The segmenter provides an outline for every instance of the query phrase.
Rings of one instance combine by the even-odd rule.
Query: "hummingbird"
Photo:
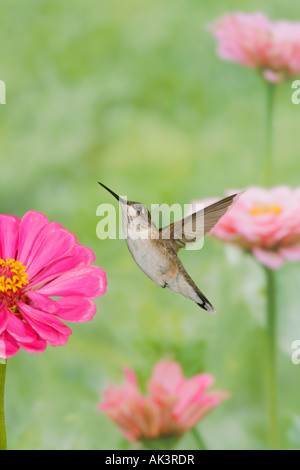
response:
[[[118,200],[122,211],[122,223],[128,248],[133,258],[142,271],[159,287],[167,288],[192,300],[203,309],[211,313],[215,313],[214,307],[198,287],[186,271],[178,255],[179,250],[196,241],[211,230],[231,205],[238,194],[234,194],[222,199],[167,226],[161,228],[157,228],[151,218],[151,214],[145,206],[139,202],[129,201],[120,197],[113,191],[102,183],[97,182]]]

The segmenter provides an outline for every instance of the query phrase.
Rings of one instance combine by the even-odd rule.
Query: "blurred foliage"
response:
[[[300,3],[295,0],[206,2],[199,0],[71,0],[1,0],[0,33],[2,47],[0,77],[7,85],[7,104],[0,107],[1,159],[1,212],[21,216],[30,209],[41,211],[76,234],[80,243],[90,246],[95,252],[98,264],[107,271],[108,293],[97,301],[98,311],[92,323],[74,325],[73,334],[65,347],[49,348],[41,355],[31,355],[22,351],[7,363],[6,412],[9,449],[105,449],[130,448],[114,425],[95,410],[102,390],[111,381],[123,381],[122,369],[126,366],[135,369],[144,386],[155,362],[163,357],[172,357],[181,362],[186,376],[205,370],[216,377],[216,387],[229,390],[233,396],[198,425],[209,447],[216,449],[261,449],[266,447],[267,408],[264,363],[264,273],[250,257],[233,255],[220,243],[208,238],[201,252],[185,252],[180,255],[189,273],[216,307],[218,313],[211,317],[187,299],[156,287],[135,265],[123,240],[98,240],[96,236],[96,208],[102,202],[115,202],[96,182],[102,181],[116,191],[149,206],[153,203],[189,203],[191,199],[223,195],[227,189],[259,184],[264,137],[265,85],[255,72],[216,58],[215,44],[205,25],[227,11],[264,11],[273,18],[300,19]],[[282,447],[300,448],[299,403],[300,368],[291,363],[291,344],[299,335],[299,265],[286,264],[278,273],[279,331],[279,388]],[[291,104],[290,82],[280,85],[277,93],[275,170],[273,184],[299,185],[299,108]],[[187,434],[180,444],[181,448],[195,449],[193,437]]]

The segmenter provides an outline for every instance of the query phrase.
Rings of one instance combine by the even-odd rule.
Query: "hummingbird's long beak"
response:
[[[113,195],[119,202],[125,202],[123,203],[127,202],[121,198],[114,192],[106,186],[100,182],[97,183],[100,185]]]

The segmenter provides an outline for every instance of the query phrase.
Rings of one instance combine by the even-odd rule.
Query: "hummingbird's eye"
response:
[[[135,209],[138,215],[140,215],[142,212],[142,206],[141,205],[137,205],[136,204]]]

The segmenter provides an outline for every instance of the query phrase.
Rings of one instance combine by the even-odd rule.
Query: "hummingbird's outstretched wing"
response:
[[[185,247],[186,245],[197,241],[211,230],[225,213],[232,203],[239,194],[233,194],[206,207],[192,214],[191,214],[180,220],[160,229],[160,237],[169,241],[176,252],[181,248]]]

